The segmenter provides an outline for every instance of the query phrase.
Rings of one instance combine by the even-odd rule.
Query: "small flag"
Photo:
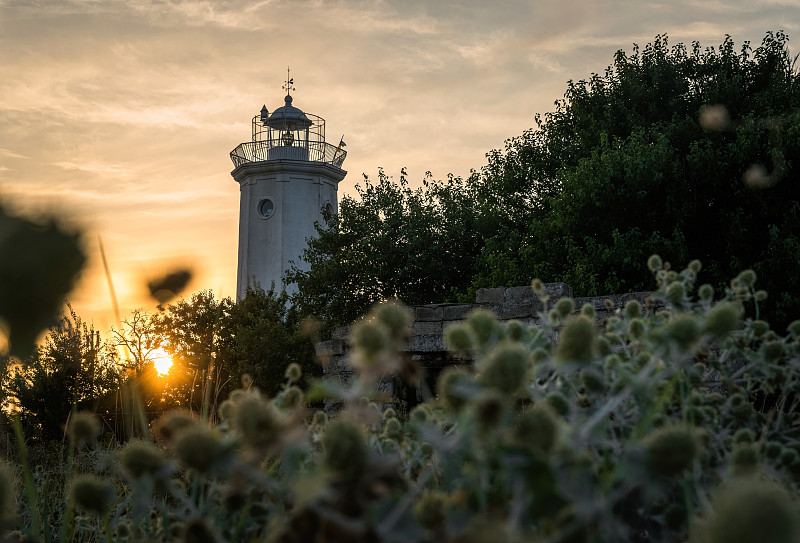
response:
[[[346,145],[343,139],[343,137],[340,141],[339,148],[344,147],[346,147]]]

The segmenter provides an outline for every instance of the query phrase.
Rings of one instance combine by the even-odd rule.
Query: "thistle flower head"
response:
[[[487,386],[495,389],[504,394],[514,394],[527,382],[526,377],[528,370],[529,351],[522,345],[515,343],[503,343],[498,345],[478,362],[478,370],[480,374],[479,380]]]
[[[667,336],[673,340],[682,350],[687,351],[693,348],[700,338],[701,333],[700,328],[695,317],[690,314],[680,314],[675,316],[666,324],[665,329]]]
[[[570,298],[562,298],[558,300],[555,306],[555,309],[559,314],[563,319],[570,314],[574,309],[574,301]]]
[[[95,415],[90,412],[83,411],[81,412],[73,413],[70,417],[68,428],[68,433],[71,440],[78,446],[85,445],[94,445],[101,433],[102,429],[99,421]]]
[[[328,424],[322,442],[324,453],[324,464],[332,473],[340,477],[351,480],[359,477],[366,467],[368,452],[367,445],[361,428],[348,420],[338,419]]]
[[[545,455],[551,454],[557,443],[559,430],[557,417],[548,404],[538,404],[531,409],[525,410],[517,419],[514,431],[516,440],[522,445],[532,451]]]
[[[681,282],[675,281],[668,285],[665,294],[668,300],[673,303],[679,303],[683,301],[686,295],[685,287]]]
[[[757,277],[755,273],[752,269],[748,269],[739,273],[736,279],[738,280],[739,284],[745,287],[752,287],[756,281]]]
[[[451,366],[444,369],[439,376],[437,383],[437,392],[440,399],[446,408],[455,411],[460,410],[466,403],[466,398],[458,391],[459,386],[468,382],[471,378],[463,371],[456,366]]]
[[[695,274],[699,274],[702,269],[702,264],[700,260],[696,259],[690,262],[688,266],[688,269],[692,270]]]
[[[751,324],[751,328],[755,337],[761,337],[768,332],[770,328],[768,322],[761,320],[754,320]]]
[[[290,409],[294,409],[302,407],[304,405],[305,399],[303,391],[295,385],[292,385],[285,390],[283,394],[283,406]]]
[[[420,423],[426,423],[431,419],[432,415],[426,404],[421,404],[412,409],[409,415],[409,419],[413,422]]]
[[[92,475],[85,474],[78,476],[72,480],[70,491],[71,497],[77,507],[87,512],[96,514],[102,516],[110,509],[114,495],[114,489],[108,481]]]
[[[651,272],[655,272],[661,269],[663,265],[661,257],[657,254],[653,254],[648,258],[647,265]]]
[[[256,395],[251,395],[239,402],[234,419],[234,425],[242,439],[247,445],[258,449],[271,447],[278,442],[286,425],[285,417],[275,408],[273,403],[263,399]]]
[[[159,476],[166,465],[166,461],[161,450],[152,443],[140,440],[131,440],[123,446],[119,453],[119,457],[120,463],[127,474],[135,480],[147,476],[155,478]]]
[[[533,279],[531,284],[533,292],[538,295],[540,295],[544,294],[545,288],[545,286],[543,282],[539,279]]]
[[[450,351],[457,354],[464,354],[468,353],[474,348],[475,342],[471,328],[467,325],[462,323],[455,323],[446,327],[444,334],[445,343]]]
[[[562,330],[556,348],[556,360],[560,362],[579,362],[584,363],[589,362],[592,358],[592,343],[596,333],[595,327],[593,322],[584,316],[578,315],[569,318]]]
[[[383,434],[390,439],[394,439],[398,441],[402,440],[403,436],[403,430],[402,423],[396,418],[391,418],[386,420],[383,430]]]
[[[522,323],[517,320],[511,320],[506,323],[505,328],[506,334],[509,339],[513,341],[520,341],[524,336],[526,332],[526,328]]]
[[[643,321],[639,318],[633,318],[630,322],[628,326],[628,332],[631,337],[635,339],[641,339],[644,335],[645,331],[645,327]]]
[[[312,420],[312,425],[317,427],[322,428],[326,426],[328,422],[328,415],[323,411],[319,410],[314,413]]]
[[[413,510],[417,518],[423,526],[429,530],[435,531],[445,525],[447,514],[447,495],[441,491],[433,490],[426,490],[420,496],[414,506]]]
[[[227,423],[232,422],[235,416],[236,408],[236,404],[232,400],[228,399],[223,401],[220,405],[219,409],[219,413],[221,420]]]
[[[410,334],[411,328],[412,316],[410,310],[406,307],[399,303],[393,301],[380,304],[374,310],[374,314],[376,319],[385,326],[388,331],[391,338],[395,340],[401,340],[405,338]]]
[[[798,515],[796,501],[779,485],[754,478],[736,478],[731,484],[721,487],[712,501],[714,516],[706,523],[698,527],[702,541],[709,543],[767,543],[794,542],[800,540],[800,519]]]
[[[685,470],[689,468],[699,452],[696,437],[690,427],[672,425],[662,427],[653,432],[645,441],[647,456],[647,465],[652,472],[663,477],[674,477],[679,475]]]
[[[380,323],[372,320],[362,320],[354,325],[351,332],[351,343],[353,347],[353,362],[360,369],[366,369],[375,365],[381,357],[387,353],[391,346],[390,338],[386,327]]]
[[[566,396],[560,392],[555,391],[548,394],[545,398],[546,404],[554,410],[554,412],[562,416],[568,415],[570,410],[570,403]]]
[[[733,474],[738,476],[754,474],[758,469],[760,462],[760,457],[758,451],[752,444],[746,443],[741,443],[736,446],[732,452],[730,458],[730,466]]]
[[[154,426],[154,432],[157,437],[168,442],[174,440],[178,433],[191,427],[197,424],[197,420],[194,414],[186,410],[174,410],[165,414],[158,420]]]
[[[467,319],[467,324],[472,330],[479,346],[484,346],[494,336],[498,334],[498,329],[499,325],[493,313],[487,310],[478,309],[471,312]]]
[[[724,302],[718,304],[711,309],[706,316],[704,327],[706,331],[716,337],[721,338],[726,336],[731,332],[739,327],[741,318],[742,309],[739,303]]]
[[[594,367],[588,366],[589,367],[582,368],[580,374],[581,381],[586,390],[590,392],[601,392],[605,391],[606,387],[605,377],[601,371]]]
[[[640,303],[636,300],[629,300],[624,307],[624,313],[626,317],[630,319],[637,318],[642,316],[642,307]]]
[[[473,404],[475,417],[481,429],[485,430],[493,428],[500,422],[502,416],[506,409],[506,401],[504,397],[494,389],[481,394]]]
[[[714,292],[714,288],[708,284],[704,284],[699,287],[698,291],[698,295],[701,301],[709,301],[713,298]]]
[[[220,467],[226,456],[226,448],[214,430],[198,425],[179,434],[175,443],[175,453],[180,461],[186,468],[194,470],[202,474],[206,474]]]
[[[596,319],[596,311],[593,305],[589,303],[585,303],[580,310],[580,314],[592,320]]]
[[[299,364],[295,363],[292,363],[287,366],[284,376],[293,384],[297,383],[301,379],[302,375],[302,370]]]

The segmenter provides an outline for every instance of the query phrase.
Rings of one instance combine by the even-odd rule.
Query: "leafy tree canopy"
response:
[[[800,187],[794,167],[800,147],[800,81],[783,32],[769,32],[755,50],[746,42],[737,49],[729,36],[719,47],[669,45],[666,34],[629,53],[618,51],[604,74],[593,74],[589,79],[568,82],[566,93],[553,112],[535,116],[536,126],[506,143],[505,149],[489,152],[487,165],[468,180],[430,181],[417,191],[392,183],[381,171],[378,182],[358,189],[358,199],[344,198],[338,215],[303,255],[312,270],[291,275],[301,289],[297,299],[303,310],[333,323],[350,321],[379,299],[397,296],[412,304],[468,298],[474,288],[526,284],[533,278],[571,283],[577,296],[650,289],[650,277],[637,265],[656,252],[675,262],[700,258],[706,266],[703,278],[721,288],[732,270],[753,267],[770,296],[766,307],[777,325],[798,315],[791,293],[800,289]]]

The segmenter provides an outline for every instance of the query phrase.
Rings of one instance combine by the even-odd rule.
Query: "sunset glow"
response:
[[[150,358],[154,364],[156,371],[161,375],[166,375],[169,371],[173,364],[172,356],[167,353],[163,348],[159,348],[151,353]]]

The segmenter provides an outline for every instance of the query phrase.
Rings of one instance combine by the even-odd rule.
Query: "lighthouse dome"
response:
[[[292,105],[292,98],[290,94],[285,97],[285,105],[274,110],[267,120],[266,124],[272,128],[279,129],[288,129],[293,130],[309,128],[313,123],[306,115],[303,111],[297,108]]]

